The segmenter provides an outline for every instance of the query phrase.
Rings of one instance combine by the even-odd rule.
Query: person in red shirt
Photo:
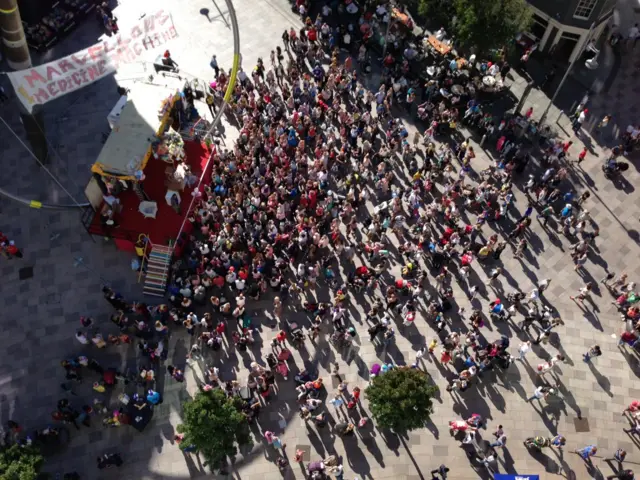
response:
[[[587,152],[587,147],[584,147],[583,149],[578,156],[577,162],[575,162],[579,165],[585,159]]]
[[[225,282],[225,278],[222,276],[216,276],[212,281],[215,286],[219,288],[221,288],[224,286]]]
[[[10,255],[10,258],[14,257],[18,258],[22,258],[23,256],[22,252],[21,251],[18,247],[16,247],[14,242],[12,241],[11,241],[7,244],[3,244],[4,251]]]
[[[352,395],[353,400],[356,402],[360,401],[359,400],[361,391],[359,387],[356,386],[353,390]]]
[[[639,339],[635,332],[631,331],[626,331],[626,330],[622,332],[618,341],[618,346],[619,348],[624,345],[629,345],[632,349],[637,347]]]

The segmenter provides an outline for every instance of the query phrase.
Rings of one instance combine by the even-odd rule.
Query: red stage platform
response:
[[[181,214],[176,213],[165,201],[165,196],[167,189],[165,185],[165,170],[168,164],[151,156],[145,170],[144,190],[151,201],[156,201],[158,208],[156,219],[146,218],[138,211],[140,200],[132,190],[128,190],[119,195],[120,200],[123,208],[116,218],[119,227],[111,230],[110,234],[115,240],[117,247],[122,250],[133,251],[135,242],[140,234],[144,234],[148,236],[153,244],[168,245],[169,241],[175,241],[183,221],[188,214],[191,201],[193,188],[186,188],[180,193],[181,201]],[[190,166],[192,173],[199,178],[206,166],[210,153],[204,145],[199,142],[191,141],[185,141],[184,146],[186,161]],[[99,235],[106,235],[101,223],[99,213],[96,213],[89,228],[89,233]],[[186,221],[184,230],[189,233],[192,225]],[[208,181],[211,171],[206,171],[205,181]]]

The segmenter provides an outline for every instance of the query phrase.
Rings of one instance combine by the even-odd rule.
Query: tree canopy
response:
[[[438,392],[438,387],[429,382],[427,374],[417,369],[395,368],[374,379],[365,391],[366,396],[369,401],[372,416],[379,427],[386,428],[391,428],[397,431],[407,431],[422,428],[433,412],[432,399]]]
[[[35,480],[38,476],[40,469],[44,463],[44,459],[38,448],[31,446],[20,446],[16,444],[0,449],[0,480]]]
[[[522,31],[526,31],[530,23],[532,14],[526,0],[497,0],[493,1],[481,0],[405,0],[409,6],[417,7],[418,14],[434,28],[444,26],[447,31],[454,35],[457,41],[466,49],[475,48],[476,52],[483,54],[511,43],[516,35]]]
[[[239,398],[228,398],[223,391],[219,389],[199,392],[192,401],[186,402],[183,407],[183,424],[177,426],[177,431],[185,435],[179,446],[183,449],[193,446],[203,456],[209,468],[216,468],[222,464],[228,456],[232,458],[237,452],[236,445],[252,446],[253,442],[250,433],[247,420],[240,410]]]

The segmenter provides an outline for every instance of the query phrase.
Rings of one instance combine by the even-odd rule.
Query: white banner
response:
[[[141,61],[145,52],[164,45],[178,37],[170,15],[161,10],[153,14],[147,15],[136,25],[128,31],[124,31],[82,51],[46,64],[7,74],[18,96],[27,109],[31,111],[34,105],[42,104],[88,85],[116,71],[120,65]]]

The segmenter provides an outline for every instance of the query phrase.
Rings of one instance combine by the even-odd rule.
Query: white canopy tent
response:
[[[92,169],[95,173],[120,177],[126,179],[133,178],[136,171],[143,170],[150,155],[150,145],[155,139],[157,133],[168,119],[170,108],[161,111],[163,102],[168,99],[172,99],[176,94],[177,88],[145,83],[135,83],[131,87],[124,104],[115,124]],[[122,106],[122,97],[118,103]],[[110,119],[116,112],[112,111]]]

